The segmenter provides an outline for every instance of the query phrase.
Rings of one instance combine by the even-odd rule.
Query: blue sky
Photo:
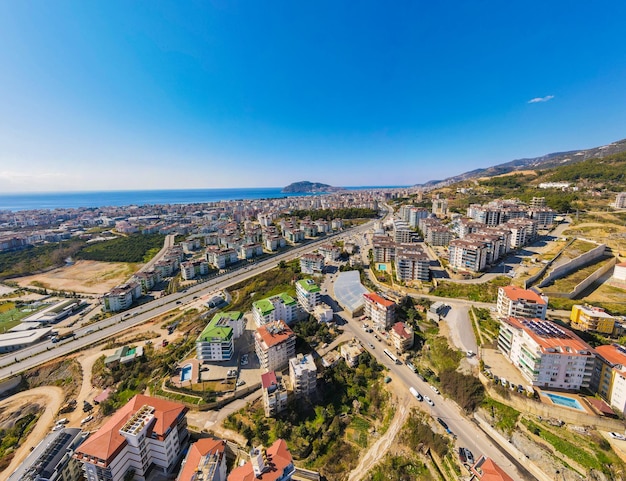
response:
[[[494,1],[403,2],[279,1],[265,2],[47,1],[9,0],[0,3],[0,192],[79,190],[277,186],[304,179],[338,185],[408,185],[446,177],[476,168],[557,151],[598,146],[626,137],[626,2]]]

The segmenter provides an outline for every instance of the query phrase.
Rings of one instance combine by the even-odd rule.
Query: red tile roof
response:
[[[538,319],[529,319],[510,317],[503,321],[515,328],[524,330],[539,346],[544,352],[548,349],[554,349],[558,352],[564,353],[570,355],[592,355],[593,350],[590,345],[577,336],[571,331],[550,321]]]
[[[365,293],[363,296],[371,301],[386,307],[390,307],[394,305],[394,303],[393,302],[386,299],[375,293]]]
[[[266,450],[266,465],[268,468],[260,476],[255,477],[251,461],[242,466],[235,468],[228,477],[228,481],[251,481],[255,480],[264,481],[274,481],[281,478],[286,467],[290,465],[293,461],[290,453],[284,440],[278,439]]]
[[[626,369],[626,353],[614,345],[602,345],[595,348],[599,355],[613,365],[623,365]]]
[[[490,458],[481,457],[472,468],[472,472],[482,481],[514,481],[511,477]]]
[[[155,433],[160,436],[164,436],[167,430],[175,425],[178,417],[181,413],[186,413],[188,409],[183,404],[142,395],[137,395],[121,408],[95,433],[90,436],[76,451],[79,458],[83,455],[90,456],[105,460],[106,466],[116,457],[126,444],[126,440],[119,432],[126,422],[144,405],[152,406],[155,410],[154,414],[155,420],[147,433]]]
[[[524,300],[532,302],[543,305],[547,303],[540,295],[535,292],[531,290],[523,289],[519,287],[510,285],[501,288],[509,299],[515,301]]]
[[[270,371],[272,372],[268,372],[261,375],[262,383],[262,387],[265,389],[273,385],[277,385],[277,380],[275,371]]]
[[[393,325],[393,330],[401,337],[408,339],[412,336],[406,331],[404,323],[400,322],[398,322]]]
[[[281,320],[266,324],[257,329],[256,336],[258,337],[269,347],[273,346],[285,341],[296,334],[290,329],[284,321]]]
[[[191,445],[183,466],[177,478],[177,481],[193,481],[198,469],[199,465],[204,457],[210,454],[217,455],[221,458],[225,452],[225,441],[217,439],[204,438]]]

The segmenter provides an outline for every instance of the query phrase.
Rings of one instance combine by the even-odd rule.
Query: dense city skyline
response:
[[[0,191],[7,192],[117,190],[281,186],[303,179],[343,186],[416,184],[519,158],[602,145],[625,137],[626,113],[626,39],[621,23],[626,6],[613,2],[565,2],[510,4],[495,2],[445,4],[403,3],[392,10],[377,2],[361,4],[337,3],[250,5],[221,2],[182,5],[115,2],[88,4],[77,2],[12,2],[0,4],[0,65]]]

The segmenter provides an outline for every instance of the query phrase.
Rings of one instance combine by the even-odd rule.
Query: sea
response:
[[[191,204],[235,200],[280,198],[307,195],[323,195],[321,194],[281,193],[282,187],[265,187],[261,188],[231,188],[209,189],[155,190],[70,192],[23,193],[7,194],[0,194],[0,211],[18,211],[44,209],[51,209],[113,207],[136,205]],[[363,186],[359,187],[346,187],[345,190],[363,190],[401,188],[405,186]]]

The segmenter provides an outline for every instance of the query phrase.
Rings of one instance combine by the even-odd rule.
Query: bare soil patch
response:
[[[140,268],[141,264],[104,262],[81,260],[72,265],[59,268],[43,273],[12,279],[22,287],[42,287],[62,291],[69,291],[93,294],[103,294],[124,281]]]

